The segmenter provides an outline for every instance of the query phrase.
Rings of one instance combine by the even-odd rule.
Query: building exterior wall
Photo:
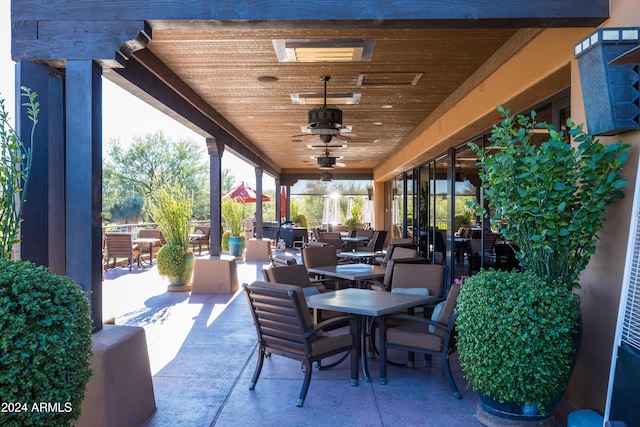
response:
[[[503,105],[515,112],[529,108],[567,87],[571,87],[571,117],[578,123],[585,123],[586,119],[577,61],[573,59],[573,46],[596,29],[548,29],[539,32],[519,51],[456,102],[389,159],[374,171],[374,180],[389,181],[403,172],[445,151],[448,147],[462,143],[487,129],[500,118],[495,112],[496,105]],[[605,407],[610,365],[626,255],[626,251],[640,147],[640,130],[600,139],[604,144],[622,140],[632,146],[622,177],[629,183],[624,190],[625,198],[609,208],[604,230],[599,233],[600,239],[596,253],[580,278],[581,289],[577,292],[580,297],[583,316],[583,336],[578,358],[565,398],[576,408],[591,408],[603,414]],[[611,0],[611,17],[602,27],[640,27],[640,11],[635,0]],[[377,202],[376,209],[386,209]]]

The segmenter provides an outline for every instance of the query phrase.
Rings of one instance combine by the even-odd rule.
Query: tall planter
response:
[[[243,252],[245,240],[243,237],[235,236],[230,236],[228,242],[229,250],[231,255],[237,257],[241,257]]]
[[[536,122],[536,114],[511,116],[509,110],[499,107],[504,119],[492,128],[488,146],[483,148],[470,144],[476,153],[490,220],[505,241],[512,243],[524,273],[485,271],[466,279],[458,301],[458,347],[461,363],[471,387],[480,392],[479,420],[494,401],[507,406],[493,412],[491,419],[502,415],[518,421],[549,422],[553,404],[567,386],[577,350],[575,338],[579,308],[572,290],[579,287],[578,278],[595,252],[598,232],[602,230],[607,207],[623,196],[621,189],[627,184],[620,177],[629,146],[619,142],[605,146],[568,118],[565,131],[556,131],[552,125]],[[548,135],[546,140],[538,141],[541,134]],[[488,425],[500,425],[486,421]]]

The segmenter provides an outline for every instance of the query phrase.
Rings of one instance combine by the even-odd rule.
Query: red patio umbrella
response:
[[[286,202],[286,187],[282,186],[281,187],[281,198],[280,213],[280,217],[285,219],[286,215],[286,209],[287,211]]]
[[[224,197],[230,197],[234,199],[240,199],[248,203],[252,202],[256,202],[256,191],[242,182],[240,185],[225,195]],[[262,202],[267,202],[271,201],[269,196],[262,194]]]

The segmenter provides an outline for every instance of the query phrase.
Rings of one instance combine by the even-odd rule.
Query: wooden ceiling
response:
[[[143,63],[152,55],[160,61],[221,116],[220,126],[236,134],[240,133],[258,150],[258,155],[283,172],[292,171],[318,173],[317,162],[311,157],[321,154],[323,150],[307,148],[308,144],[320,145],[318,138],[311,135],[301,136],[301,126],[306,126],[308,111],[313,105],[293,105],[291,93],[323,93],[322,76],[331,76],[326,88],[329,94],[349,92],[362,94],[358,105],[338,105],[343,113],[343,124],[351,127],[351,133],[344,133],[347,141],[332,139],[331,144],[346,143],[346,149],[329,148],[346,165],[335,172],[370,171],[401,145],[418,126],[505,43],[516,33],[517,29],[373,28],[361,29],[333,28],[263,28],[248,25],[231,26],[175,21],[149,21],[152,35],[146,49],[135,54],[136,58]],[[370,61],[343,63],[310,63],[278,62],[273,42],[277,39],[374,39],[375,45]],[[364,77],[373,83],[359,85]]]

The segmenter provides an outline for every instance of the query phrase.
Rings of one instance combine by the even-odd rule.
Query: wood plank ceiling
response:
[[[152,37],[147,48],[183,81],[277,165],[282,171],[319,172],[314,157],[322,154],[322,148],[309,149],[308,144],[321,145],[317,137],[302,134],[301,127],[307,125],[307,114],[312,105],[293,105],[291,93],[323,93],[322,75],[330,76],[327,86],[327,93],[361,93],[359,104],[336,106],[343,111],[343,124],[351,127],[351,132],[343,134],[347,140],[332,139],[330,150],[345,166],[335,172],[370,171],[401,145],[412,132],[455,90],[466,80],[518,30],[513,28],[479,29],[426,29],[370,28],[365,29],[271,28],[211,25],[182,22],[151,21]],[[279,62],[274,47],[275,39],[373,39],[375,43],[370,62]],[[344,143],[346,148],[332,147]]]

